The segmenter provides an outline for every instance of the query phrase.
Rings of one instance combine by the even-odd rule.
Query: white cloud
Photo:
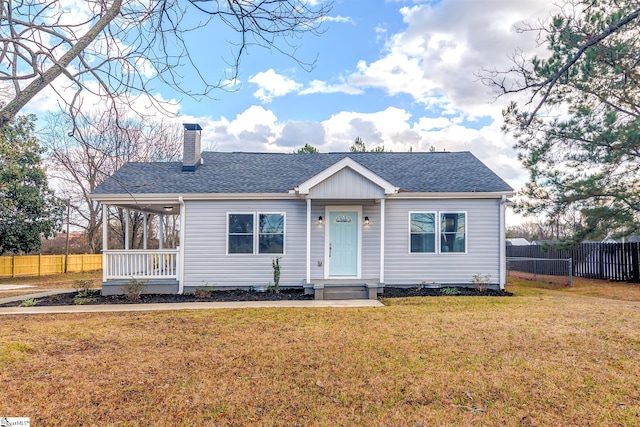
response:
[[[516,37],[514,26],[525,20],[531,21],[548,15],[551,0],[509,2],[497,0],[490,1],[448,0],[433,4],[421,4],[399,9],[407,26],[405,30],[390,37],[386,44],[386,53],[379,59],[371,63],[360,61],[356,72],[350,75],[347,80],[350,85],[360,88],[374,87],[384,89],[391,95],[402,93],[408,94],[426,106],[438,106],[473,116],[489,114],[496,119],[500,118],[501,103],[487,109],[487,104],[492,98],[490,90],[479,82],[476,74],[484,67],[509,68],[508,55],[519,47],[529,52],[536,49],[534,34],[520,34]]]
[[[333,16],[328,16],[323,19],[328,22],[348,23],[353,23],[353,20],[349,17],[339,16],[331,17]]]
[[[343,93],[351,95],[355,95],[363,93],[363,90],[352,86],[344,82],[337,84],[331,84],[318,80],[314,80],[310,82],[308,87],[299,91],[298,94],[303,95],[319,93]]]
[[[302,85],[283,75],[277,73],[272,69],[270,69],[265,72],[261,72],[251,77],[248,81],[257,85],[260,87],[253,95],[265,103],[270,102],[274,97],[283,96],[291,92],[298,90]]]

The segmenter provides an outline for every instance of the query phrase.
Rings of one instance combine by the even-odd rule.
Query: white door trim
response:
[[[362,205],[349,205],[345,206],[337,205],[327,205],[325,208],[325,216],[326,220],[324,252],[324,279],[361,279],[362,241]],[[330,230],[331,225],[330,216],[330,212],[340,212],[345,211],[357,212],[358,217],[357,222],[357,276],[330,276],[330,258],[329,256]]]

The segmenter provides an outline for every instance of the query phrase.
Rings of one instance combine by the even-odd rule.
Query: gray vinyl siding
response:
[[[500,234],[499,229],[500,199],[466,199],[452,200],[388,200],[386,206],[385,263],[385,284],[390,285],[398,285],[417,284],[423,281],[444,284],[470,284],[472,276],[476,274],[491,274],[491,283],[499,283],[499,262]],[[466,225],[467,253],[409,253],[409,212],[467,212]]]
[[[325,180],[310,189],[309,194],[311,198],[316,199],[374,199],[384,197],[384,190],[380,187],[358,173],[347,167],[341,170]]]
[[[184,250],[184,287],[220,286],[240,286],[265,285],[273,282],[272,260],[275,254],[226,254],[227,242],[227,213],[285,213],[285,254],[280,256],[281,273],[280,286],[301,286],[306,279],[306,202],[299,200],[247,200],[245,201],[187,201]]]
[[[400,200],[389,198],[386,202],[385,263],[385,284],[390,285],[414,285],[424,281],[445,284],[469,284],[474,274],[491,274],[493,284],[499,281],[499,223],[500,199]],[[302,286],[306,279],[306,200],[240,200],[235,201],[187,201],[184,250],[185,258],[184,287],[223,286],[230,287],[268,284],[273,281],[271,262],[273,254],[226,254],[227,240],[227,213],[285,213],[285,254],[281,256],[281,286]],[[362,206],[362,218],[368,216],[371,224],[362,226],[361,279],[378,280],[380,271],[380,203],[369,200],[313,200],[311,216],[311,248],[310,269],[312,281],[324,279],[325,253],[325,231],[328,227],[325,206]],[[467,253],[409,253],[409,212],[466,212]],[[318,224],[318,216],[325,218],[324,224]]]

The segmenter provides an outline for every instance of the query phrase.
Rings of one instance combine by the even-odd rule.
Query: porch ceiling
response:
[[[103,205],[110,206],[132,210],[155,214],[176,215],[180,213],[180,205],[176,202],[169,202],[161,203],[157,202],[153,203],[141,203],[121,202],[117,202],[102,202]]]

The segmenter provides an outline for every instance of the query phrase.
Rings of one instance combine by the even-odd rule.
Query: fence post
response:
[[[11,277],[14,278],[15,278],[15,256],[11,256]]]
[[[631,244],[632,266],[632,283],[636,283],[640,282],[640,265],[638,253],[640,249],[640,245],[635,242]]]
[[[572,287],[573,283],[573,259],[571,258],[568,259],[569,263],[569,286]]]

